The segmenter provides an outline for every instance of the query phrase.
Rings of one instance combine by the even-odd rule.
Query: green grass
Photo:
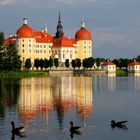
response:
[[[46,77],[50,74],[49,73],[48,71],[3,71],[5,72],[0,72],[0,79],[19,79],[25,77]]]
[[[126,70],[118,69],[117,68],[116,75],[119,76],[126,76],[127,75],[127,71]]]

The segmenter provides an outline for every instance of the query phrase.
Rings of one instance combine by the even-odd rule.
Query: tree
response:
[[[95,62],[96,61],[92,58],[94,57],[90,57],[87,59],[88,67],[91,68],[92,68]]]
[[[4,70],[3,69],[4,59],[5,54],[4,53],[4,46],[1,45],[0,48],[0,71]]]
[[[54,66],[57,68],[59,64],[58,58],[55,58],[54,61]]]
[[[49,68],[49,60],[48,59],[44,59],[44,68]]]
[[[39,61],[39,66],[41,69],[42,70],[44,66],[44,61],[45,60],[41,59]]]
[[[74,69],[75,69],[76,65],[76,60],[74,59],[73,58],[71,64]]]
[[[140,62],[140,55],[139,55],[134,59],[139,62]]]
[[[16,46],[12,44],[11,44],[7,46],[6,46],[4,51],[3,60],[4,61],[3,68],[5,70],[20,70],[22,65],[22,61],[20,60],[20,56],[18,54]]]
[[[113,61],[112,62],[117,66],[115,67],[119,67],[119,61],[117,59],[113,59]]]
[[[95,60],[97,68],[98,67],[101,65],[101,59],[100,58],[96,58]]]
[[[69,59],[66,59],[65,61],[65,65],[68,69],[70,64],[69,63]]]
[[[27,68],[27,70],[31,68],[32,64],[31,65],[31,61],[28,57],[28,59],[26,59],[25,64],[25,68]]]
[[[0,46],[2,46],[4,41],[4,33],[2,32],[0,32]]]
[[[76,60],[76,65],[78,68],[78,70],[81,66],[81,61],[78,57]]]
[[[85,70],[86,66],[86,59],[83,59],[82,62],[82,66]]]
[[[52,66],[53,68],[53,60],[50,56],[49,63],[49,64],[50,70]]]
[[[34,62],[34,66],[38,71],[39,65],[39,59],[35,59]]]

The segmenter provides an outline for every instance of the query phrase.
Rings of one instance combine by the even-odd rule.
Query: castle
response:
[[[81,21],[81,27],[75,34],[75,38],[73,39],[70,38],[65,36],[63,30],[60,13],[59,13],[57,29],[55,36],[52,36],[52,35],[48,33],[48,29],[46,25],[43,30],[39,31],[34,31],[28,24],[27,18],[23,18],[23,25],[16,31],[16,35],[11,35],[5,40],[4,44],[5,46],[10,44],[11,43],[15,44],[17,47],[18,53],[21,57],[24,66],[26,59],[30,58],[33,66],[35,58],[36,59],[49,59],[50,57],[54,59],[54,58],[58,58],[59,62],[60,63],[64,63],[67,58],[71,63],[72,59],[80,58],[82,60],[86,58],[92,57],[92,37],[90,31],[87,30],[85,26],[85,22]]]

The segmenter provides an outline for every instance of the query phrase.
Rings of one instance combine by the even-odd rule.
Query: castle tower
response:
[[[60,13],[59,11],[59,16],[58,20],[57,31],[55,36],[56,38],[60,38],[63,34],[63,27],[61,23],[61,18]]]

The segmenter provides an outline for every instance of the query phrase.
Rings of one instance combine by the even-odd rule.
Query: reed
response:
[[[48,71],[2,71],[4,72],[0,72],[0,79],[19,79],[25,77],[46,77],[50,74],[49,73]]]
[[[117,69],[116,74],[118,76],[126,76],[127,75],[127,71],[123,69]]]

